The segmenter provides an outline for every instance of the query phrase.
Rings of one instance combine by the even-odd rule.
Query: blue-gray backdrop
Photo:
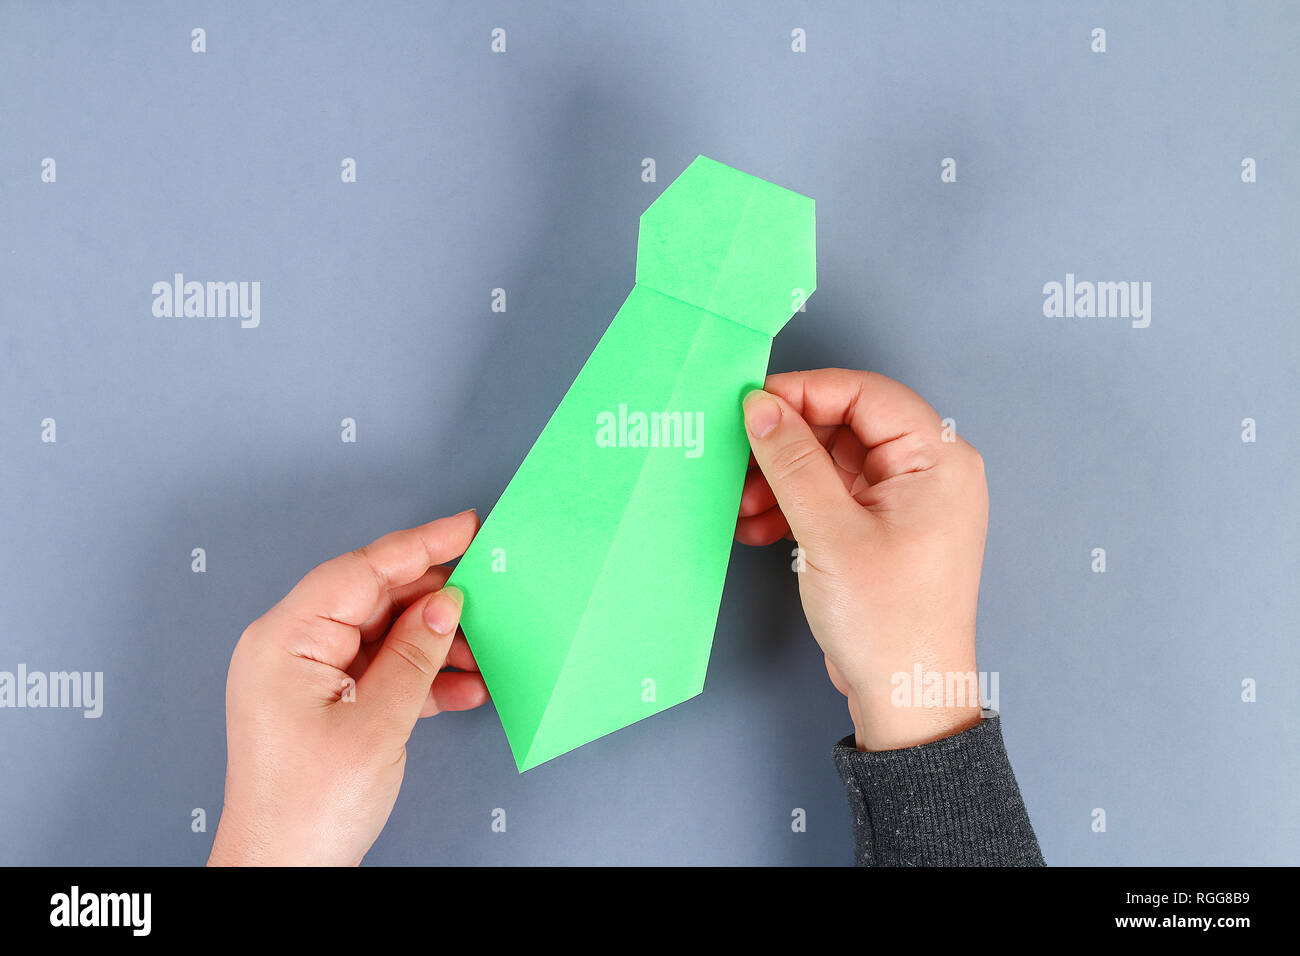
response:
[[[981,669],[996,672],[1008,746],[1048,862],[1062,864],[1295,862],[1297,662],[1297,307],[1300,14],[1288,3],[793,3],[329,4],[11,2],[0,5],[0,556],[1,669],[103,671],[103,717],[67,710],[0,709],[0,863],[190,863],[204,860],[220,806],[224,768],[223,681],[239,632],[314,564],[392,529],[495,500],[633,283],[637,216],[699,152],[817,199],[820,290],[776,340],[772,370],[840,365],[876,369],[913,385],[985,455],[992,512],[980,610]],[[386,863],[849,863],[849,818],[828,751],[849,725],[800,612],[787,549],[734,550],[706,688],[699,698],[519,776],[491,708],[421,723],[396,811],[369,859]],[[260,321],[155,317],[152,285],[173,277],[261,282]],[[1150,283],[1148,320],[1047,317],[1043,286],[1078,280]],[[356,419],[357,442],[340,441],[342,419]],[[193,809],[207,810],[208,833],[192,832]],[[508,809],[507,833],[490,829],[496,807]],[[507,312],[491,311],[494,288],[507,290]]]

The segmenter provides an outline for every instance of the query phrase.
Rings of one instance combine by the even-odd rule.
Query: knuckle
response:
[[[352,561],[365,568],[374,579],[380,590],[387,589],[389,583],[385,575],[372,559],[372,555],[369,546],[364,545],[350,552],[348,556]]]
[[[285,636],[287,630],[286,621],[295,622],[280,612],[278,606],[248,625],[241,634],[235,646],[235,652],[241,651],[245,654],[257,654],[280,648],[286,643]]]
[[[776,451],[770,463],[771,477],[779,483],[787,483],[816,462],[818,457],[823,451],[822,446],[812,438],[801,438],[793,441]]]
[[[441,667],[419,643],[409,638],[398,636],[390,636],[388,646],[391,651],[422,674],[426,675],[431,682],[437,675]]]
[[[913,432],[891,441],[879,447],[887,473],[891,475],[898,475],[926,471],[933,467],[946,448],[938,438],[920,432]]]
[[[968,441],[963,438],[960,448],[960,457],[963,463],[973,471],[983,475],[985,467],[983,458],[979,451]]]
[[[915,470],[923,470],[933,466],[942,454],[951,449],[952,445],[946,442],[938,435],[925,432],[914,432],[899,441],[900,447],[904,449],[916,466]]]

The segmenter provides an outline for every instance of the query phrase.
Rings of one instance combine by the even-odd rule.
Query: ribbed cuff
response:
[[[1045,864],[1004,747],[998,714],[986,710],[984,720],[964,732],[912,748],[879,752],[859,752],[852,735],[838,742],[832,757],[845,785],[853,820],[857,864],[881,866],[1041,866]]]

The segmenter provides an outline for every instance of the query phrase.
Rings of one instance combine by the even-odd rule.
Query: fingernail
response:
[[[476,508],[471,507],[455,514],[450,517],[459,517],[471,513],[476,512]]]
[[[446,586],[439,591],[426,603],[423,613],[424,622],[435,634],[446,635],[454,632],[458,624],[463,604],[463,593],[456,586]]]
[[[760,439],[764,438],[776,428],[781,418],[781,410],[779,404],[765,391],[758,389],[747,393],[742,401],[746,426],[751,435]]]

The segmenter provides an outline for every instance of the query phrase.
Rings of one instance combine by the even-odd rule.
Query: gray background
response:
[[[991,487],[991,522],[982,591],[980,668],[997,671],[1008,747],[1047,860],[1054,864],[1296,862],[1297,568],[1297,181],[1300,18],[1291,4],[807,4],[306,4],[0,5],[0,473],[2,669],[105,671],[105,712],[0,710],[0,863],[192,863],[204,860],[222,800],[224,670],[237,635],[313,565],[389,530],[494,501],[633,283],[637,216],[699,152],[817,199],[820,291],[776,340],[772,370],[840,365],[876,369],[911,384],[984,453]],[[405,788],[370,861],[378,863],[849,863],[849,815],[828,751],[850,725],[800,613],[786,548],[735,549],[704,695],[520,776],[491,707],[421,723],[413,739]],[[150,286],[178,271],[195,280],[260,280],[262,327],[244,331],[236,320],[154,319]],[[1041,287],[1071,271],[1083,279],[1152,281],[1152,323],[1043,317]],[[358,420],[358,444],[339,442],[341,418]],[[494,26],[508,29],[508,53],[488,52]],[[208,810],[209,834],[190,833],[193,807]],[[342,157],[357,158],[359,182],[340,183]],[[1108,30],[1108,53],[1089,52],[1094,26]],[[44,417],[58,420],[58,444],[39,442]],[[1242,157],[1258,160],[1258,183],[1240,182]],[[508,809],[508,833],[490,832],[492,808]],[[641,158],[657,159],[658,183],[640,182]],[[191,548],[207,548],[208,572],[190,572]],[[1107,548],[1108,573],[1090,572],[1092,548]],[[958,182],[939,182],[942,158],[958,160]],[[488,309],[495,286],[508,289],[508,313]],[[807,30],[808,53],[790,52],[792,28]],[[1258,443],[1240,441],[1242,418],[1257,419]],[[1258,703],[1239,700],[1244,677],[1258,680]],[[207,53],[189,51],[194,26],[207,29]],[[808,811],[807,833],[790,831],[793,807]],[[57,160],[58,183],[39,180],[45,156]],[[1107,833],[1091,832],[1094,807],[1107,810]]]

